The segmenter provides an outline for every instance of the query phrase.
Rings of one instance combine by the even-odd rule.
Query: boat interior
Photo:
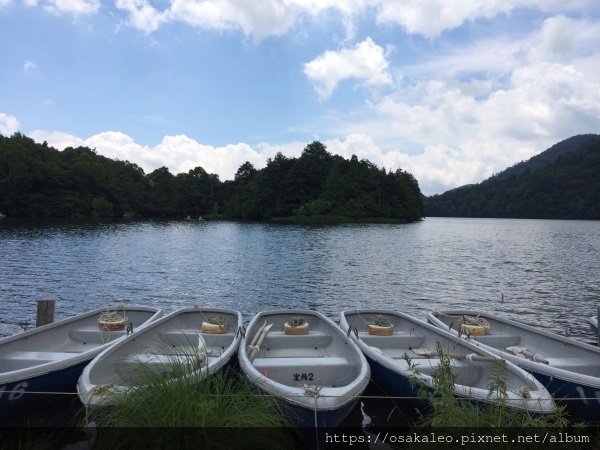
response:
[[[0,372],[7,372],[24,369],[44,364],[65,360],[87,351],[93,350],[126,334],[126,330],[111,331],[99,329],[97,313],[72,321],[68,321],[62,324],[58,323],[43,330],[34,329],[7,339],[0,346]],[[134,310],[135,311],[125,311],[126,318],[131,321],[135,327],[147,321],[156,312],[152,311]],[[118,311],[119,315],[123,316],[123,311]]]
[[[343,386],[351,382],[357,377],[360,370],[359,361],[355,354],[346,337],[328,323],[321,320],[318,316],[306,315],[264,315],[257,321],[254,329],[249,330],[248,342],[251,342],[256,333],[265,322],[272,326],[260,344],[252,363],[260,373],[276,382],[290,386],[316,385],[330,387],[338,387]],[[288,335],[283,330],[284,323],[291,319],[300,317],[304,319],[310,328],[306,335]]]
[[[415,322],[398,315],[374,312],[348,312],[345,316],[346,320],[360,341],[370,347],[373,355],[378,355],[394,362],[400,370],[406,371],[409,367],[407,357],[414,366],[415,372],[430,376],[438,369],[440,362],[437,347],[441,346],[446,354],[450,356],[452,369],[456,377],[456,384],[484,389],[488,389],[491,378],[501,363],[497,360],[485,361],[469,361],[465,355],[473,354],[473,350],[465,346],[459,341],[449,339],[445,336]],[[368,332],[368,325],[374,321],[375,317],[385,319],[393,328],[393,333],[389,335],[375,335]],[[509,381],[509,388],[519,389],[523,384],[512,386]]]
[[[218,361],[221,355],[234,341],[238,327],[237,315],[223,312],[214,313],[199,311],[182,312],[168,320],[153,324],[141,333],[114,348],[98,361],[89,375],[91,383],[98,385],[107,384],[127,385],[134,382],[142,366],[158,372],[170,372],[184,369],[191,372],[206,366],[210,367],[212,361]],[[201,331],[202,322],[215,315],[223,316],[228,323],[226,332],[219,334],[206,333]],[[203,339],[202,350],[200,350],[200,335]]]
[[[519,357],[545,363],[550,367],[596,377],[600,376],[600,350],[578,342],[567,339],[554,339],[526,328],[522,328],[484,315],[490,326],[489,334],[478,336],[472,336],[468,338],[506,353]],[[454,312],[450,314],[434,313],[435,317],[457,333],[460,327],[459,322],[462,315]]]

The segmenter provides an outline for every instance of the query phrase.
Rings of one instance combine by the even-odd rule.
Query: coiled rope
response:
[[[296,317],[292,317],[287,323],[287,325],[294,328],[297,327],[302,326],[306,323],[304,318]]]
[[[378,315],[371,317],[371,320],[367,323],[381,327],[392,327],[393,325],[391,321],[387,318],[382,315]]]

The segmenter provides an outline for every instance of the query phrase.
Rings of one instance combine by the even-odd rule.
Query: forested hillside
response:
[[[585,143],[595,139],[600,139],[600,135],[594,134],[585,134],[573,136],[556,144],[539,154],[525,161],[520,162],[491,177],[493,179],[507,179],[512,176],[516,176],[521,174],[528,170],[531,172],[550,164],[554,163],[558,157],[576,150],[580,148]]]
[[[238,170],[234,179],[222,182],[217,175],[207,173],[201,166],[182,174],[172,175],[165,166],[147,174],[134,163],[106,158],[85,147],[71,148],[60,151],[18,133],[10,137],[0,136],[0,211],[10,217],[162,217],[209,216],[236,219],[265,220],[288,217],[335,216],[352,219],[385,218],[412,221],[421,219],[424,214],[422,197],[416,178],[404,171],[387,172],[367,160],[359,160],[354,156],[349,160],[328,152],[323,144],[316,142],[307,145],[299,158],[289,158],[279,153],[267,163],[265,169],[257,170],[247,161]]]
[[[426,216],[526,218],[565,219],[600,219],[600,137],[596,135],[584,135],[563,142],[560,147],[555,146],[548,150],[551,154],[538,155],[534,164],[521,163],[516,170],[509,170],[488,179],[479,184],[465,186],[426,199]],[[577,144],[576,150],[567,146]]]

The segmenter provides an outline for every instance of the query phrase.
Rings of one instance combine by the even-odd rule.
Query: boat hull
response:
[[[0,386],[0,417],[9,417],[16,416],[42,402],[56,397],[56,394],[68,393],[73,394],[79,377],[90,359],[65,368],[44,374],[5,384]]]
[[[590,330],[594,335],[596,337],[598,337],[598,321],[597,317],[591,317],[587,319],[589,324]]]
[[[7,337],[0,341],[0,417],[10,417],[40,402],[55,397],[59,393],[75,394],[77,381],[87,364],[102,351],[125,337],[127,330],[105,331],[100,329],[98,323],[98,315],[105,310],[100,309],[29,330],[23,333]],[[123,311],[132,322],[135,332],[159,317],[162,311],[157,308],[131,305]]]
[[[597,420],[600,410],[600,386],[589,386],[556,377],[549,374],[535,371],[531,371],[531,373],[552,395],[555,401],[562,405],[564,405],[570,419],[583,420]]]
[[[353,409],[369,381],[370,375],[368,363],[356,345],[329,319],[317,312],[306,310],[279,310],[261,313],[254,317],[242,342],[238,355],[241,369],[255,388],[276,398],[279,411],[291,426],[301,429],[325,428],[330,429],[338,427]],[[304,335],[287,335],[284,331],[287,321],[299,315],[310,324],[310,332]],[[254,346],[251,342],[260,332],[263,321],[274,329]],[[252,347],[258,352],[251,358]]]
[[[210,307],[204,308],[192,307],[178,310],[157,320],[138,333],[123,340],[99,354],[83,371],[76,386],[81,401],[84,405],[98,407],[107,407],[113,402],[110,395],[102,395],[103,391],[110,386],[118,391],[128,389],[137,381],[128,378],[143,366],[158,372],[171,370],[173,365],[181,363],[186,367],[197,354],[200,334],[208,354],[203,365],[188,372],[184,377],[195,376],[202,378],[214,373],[226,370],[237,362],[237,350],[241,338],[240,331],[242,321],[241,312],[222,308]],[[202,324],[210,315],[221,315],[228,323],[227,331],[222,333],[207,333],[202,331]]]
[[[278,403],[278,408],[281,414],[287,419],[289,424],[294,427],[299,429],[308,428],[336,428],[341,424],[356,405],[358,398],[356,398],[334,409],[328,410],[319,409],[317,402],[317,407],[312,409],[289,403],[281,398]]]
[[[429,393],[435,390],[434,373],[441,363],[440,355],[435,355],[431,349],[442,347],[451,360],[452,370],[455,377],[454,394],[458,399],[482,405],[489,405],[498,402],[497,394],[490,394],[489,385],[501,364],[509,387],[505,403],[508,408],[542,414],[548,414],[554,412],[555,406],[548,392],[532,375],[512,364],[505,364],[491,353],[438,328],[400,312],[381,310],[353,310],[340,313],[340,325],[355,341],[369,361],[374,382],[391,397],[410,398],[413,404],[424,406],[428,403],[418,398],[420,387],[411,385],[411,379],[416,378]],[[374,317],[389,323],[394,332],[384,335],[371,333],[368,326]],[[527,389],[528,396],[522,395],[521,389]]]
[[[595,347],[521,323],[473,311],[453,310],[428,314],[428,321],[439,328],[448,329],[448,324],[441,320],[440,317],[453,317],[463,315],[479,316],[489,320],[492,325],[492,332],[490,336],[469,337],[461,336],[473,344],[514,364],[533,375],[550,393],[556,402],[565,407],[570,419],[585,420],[597,420],[600,409],[600,377],[589,375],[594,372],[594,365],[600,358],[600,351]],[[529,341],[510,342],[511,345],[533,347],[528,342],[544,343],[541,353],[548,363],[536,361],[529,358],[516,356],[505,348],[510,335],[529,336]],[[485,344],[485,339],[494,338],[494,328],[501,328],[506,340],[504,344],[494,346]],[[591,366],[584,369],[577,369],[577,357],[581,358],[579,363],[588,361]],[[456,330],[452,328],[451,333],[458,336]]]

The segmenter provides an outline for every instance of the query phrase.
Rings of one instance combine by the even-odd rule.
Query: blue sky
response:
[[[600,5],[592,0],[161,0],[0,0],[0,134],[10,135],[16,130],[61,149],[84,144],[107,156],[136,162],[148,172],[164,165],[176,174],[199,166],[228,180],[246,159],[260,169],[278,151],[297,157],[305,145],[318,138],[334,153],[368,159],[387,169],[401,168],[415,174],[425,194],[440,193],[460,185],[477,182],[576,133],[600,133]]]

